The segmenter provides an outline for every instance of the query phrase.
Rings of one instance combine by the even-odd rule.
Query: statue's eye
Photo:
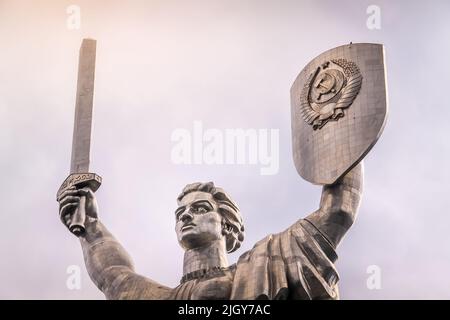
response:
[[[206,213],[208,212],[207,208],[206,208],[202,206],[198,206],[200,207],[196,207],[194,210],[198,213]]]

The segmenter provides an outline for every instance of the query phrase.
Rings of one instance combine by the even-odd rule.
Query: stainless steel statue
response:
[[[66,183],[59,189],[60,218],[67,227],[78,236],[82,246],[87,269],[93,281],[108,299],[338,299],[338,274],[334,265],[337,258],[336,248],[355,220],[360,202],[362,190],[362,160],[381,133],[386,117],[386,94],[382,45],[355,44],[332,49],[317,57],[302,71],[291,89],[294,159],[299,173],[308,181],[324,185],[319,208],[280,233],[267,236],[239,258],[237,263],[230,266],[226,254],[238,249],[244,239],[244,224],[238,207],[226,192],[211,182],[188,184],[178,197],[178,207],[175,212],[176,232],[180,244],[185,251],[182,279],[176,288],[170,288],[136,273],[129,255],[100,221],[94,190],[100,185]],[[71,226],[84,208],[85,220],[74,230]],[[74,146],[78,136],[74,132]],[[93,173],[91,179],[99,181]]]

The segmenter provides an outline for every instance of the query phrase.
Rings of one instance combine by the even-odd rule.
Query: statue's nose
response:
[[[190,210],[185,210],[182,214],[180,218],[180,220],[184,222],[187,221],[191,220],[193,219],[193,215],[191,214]]]

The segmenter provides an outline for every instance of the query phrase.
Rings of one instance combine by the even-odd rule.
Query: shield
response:
[[[326,51],[314,59],[303,69],[294,82],[291,88],[291,115],[293,154],[295,166],[300,176],[306,180],[315,184],[333,184],[360,162],[375,144],[383,131],[387,116],[387,93],[384,58],[384,47],[379,44],[362,43],[345,45]]]

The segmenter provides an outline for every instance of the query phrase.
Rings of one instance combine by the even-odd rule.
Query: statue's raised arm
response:
[[[296,168],[300,176],[311,183],[324,185],[319,210],[308,216],[306,220],[313,224],[328,240],[335,248],[355,220],[361,198],[363,179],[363,169],[362,160],[376,143],[383,130],[387,116],[386,89],[384,57],[384,47],[380,44],[361,43],[355,44],[350,43],[324,52],[308,63],[295,80],[291,88],[291,116],[293,155]]]
[[[98,218],[98,207],[95,195],[89,188],[77,189],[73,187],[63,192],[59,200],[60,206],[60,217],[62,222],[69,228],[74,215],[80,205],[80,198],[85,197],[84,203],[85,207],[86,217],[84,221],[85,231],[79,238],[82,248],[87,271],[90,277],[95,284],[105,295],[107,299],[163,299],[169,297],[170,289],[157,283],[136,273],[131,258],[123,247],[107,229]]]
[[[73,234],[80,238],[87,270],[92,280],[108,299],[166,298],[167,288],[136,274],[131,260],[129,256],[121,245],[98,219],[98,207],[94,192],[99,188],[102,181],[101,177],[94,173],[89,172],[91,132],[96,55],[96,41],[92,39],[84,39],[80,48],[74,125],[70,173],[57,192],[57,200],[60,206],[59,211],[60,219]]]
[[[330,185],[325,185],[322,190],[319,210],[318,210],[306,217],[306,219],[319,229],[332,245],[336,248],[346,233],[355,221],[360,203],[362,194],[363,184],[363,164],[360,163],[343,177],[334,184]]]

